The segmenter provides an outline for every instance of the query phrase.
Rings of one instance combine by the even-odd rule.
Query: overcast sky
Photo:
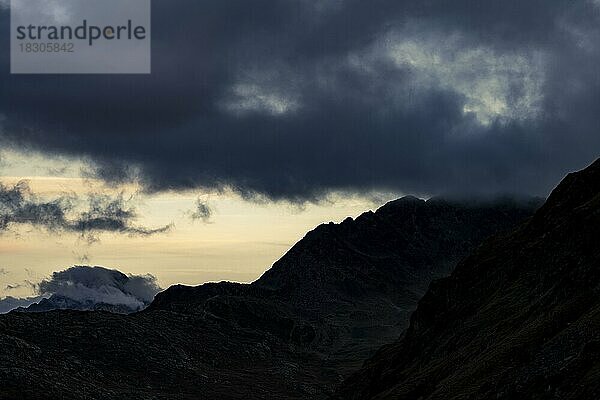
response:
[[[9,76],[8,35],[1,35],[0,113],[4,140],[47,152],[88,156],[97,161],[99,177],[109,180],[140,178],[148,190],[230,186],[243,193],[296,200],[311,199],[333,189],[365,190],[384,187],[407,192],[514,192],[545,194],[566,171],[585,165],[598,155],[599,62],[600,4],[593,0],[416,1],[400,0],[229,0],[225,1],[159,0],[153,2],[152,74],[148,76]],[[8,28],[8,13],[3,10],[0,24],[5,32]]]
[[[86,177],[112,184],[137,184],[148,196],[191,191],[209,192],[228,191],[252,201],[284,200],[299,203],[318,201],[333,192],[366,194],[375,191],[426,195],[512,193],[546,196],[564,174],[592,162],[600,153],[600,73],[600,1],[596,0],[268,0],[155,0],[152,5],[152,75],[112,75],[9,75],[9,12],[0,10],[0,123],[0,144],[14,152],[33,151],[41,157],[62,156],[82,161],[87,167]],[[199,203],[196,218],[202,220],[204,210]]]

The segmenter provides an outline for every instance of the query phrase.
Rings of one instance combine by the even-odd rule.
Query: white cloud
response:
[[[419,86],[437,87],[457,92],[465,98],[464,112],[473,113],[482,124],[488,124],[497,119],[515,120],[533,118],[540,114],[544,76],[543,68],[544,58],[542,53],[538,51],[529,53],[500,52],[486,47],[463,47],[459,37],[449,37],[433,41],[396,37],[388,41],[387,50],[389,56],[398,67],[408,68]]]
[[[226,109],[232,112],[237,113],[257,112],[270,114],[275,116],[285,114],[296,110],[300,105],[294,97],[276,88],[271,88],[255,83],[238,83],[232,87],[231,93],[225,104]]]
[[[26,307],[43,299],[64,298],[82,304],[104,304],[120,306],[125,306],[133,311],[142,309],[149,304],[160,290],[155,277],[151,275],[126,275],[116,270],[111,270],[101,267],[76,266],[66,270],[53,273],[51,277],[43,280],[38,284],[33,285],[38,297],[18,298],[10,297],[0,300],[0,313],[7,312],[18,307]]]

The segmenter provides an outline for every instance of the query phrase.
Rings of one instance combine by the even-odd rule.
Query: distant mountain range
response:
[[[397,339],[408,325],[409,317],[432,280],[447,276],[459,261],[478,247],[483,240],[495,234],[504,234],[532,215],[541,202],[504,200],[485,201],[423,200],[407,197],[342,223],[322,225],[309,233],[255,283],[248,285],[228,283],[207,284],[199,287],[174,286],[159,294],[146,310],[128,316],[105,312],[57,311],[34,313],[15,312],[0,317],[0,398],[42,398],[215,399],[290,399],[325,398],[333,394],[340,383],[380,347]],[[103,309],[101,305],[87,304],[86,308]],[[48,305],[41,302],[37,311]]]
[[[55,310],[106,311],[115,313],[126,314],[137,312],[147,307],[161,289],[157,284],[154,275],[127,275],[117,270],[102,267],[74,266],[62,271],[55,272],[49,277],[36,284],[30,284],[37,293],[37,297],[19,298],[8,297],[0,300],[0,313],[6,313],[10,311],[21,312],[45,312]]]
[[[42,298],[38,301],[26,307],[22,306],[13,310],[16,312],[44,312],[56,310],[69,310],[92,311],[104,311],[121,314],[127,314],[135,312],[139,310],[139,307],[135,308],[129,305],[123,304],[111,304],[90,299],[82,300],[74,299],[70,297],[58,295],[53,295],[47,298]]]

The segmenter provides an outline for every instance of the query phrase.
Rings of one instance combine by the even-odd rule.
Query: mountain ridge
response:
[[[483,239],[508,227],[512,227],[525,218],[539,205],[539,199],[516,201],[511,199],[475,200],[464,203],[436,198],[425,201],[410,195],[388,203],[375,211],[367,211],[354,219],[348,218],[339,224],[332,223],[322,224],[309,232],[266,272],[248,287],[236,286],[236,296],[261,293],[258,297],[276,299],[287,315],[294,315],[301,320],[304,332],[312,331],[311,326],[326,326],[326,330],[315,329],[313,347],[328,354],[328,358],[344,358],[352,352],[354,361],[342,369],[348,372],[359,367],[362,360],[378,347],[394,339],[402,332],[417,301],[424,293],[433,278],[447,275],[456,263]],[[192,295],[187,297],[186,304],[193,304],[197,296],[206,289],[190,289]],[[176,287],[158,295],[160,304]],[[218,287],[211,283],[207,288],[218,291]],[[349,319],[354,320],[351,329],[347,329]],[[156,309],[156,304],[149,307],[149,311]],[[372,309],[378,309],[374,319]],[[331,341],[337,343],[332,351]],[[369,342],[368,346],[354,345]]]
[[[306,235],[264,275],[253,284],[211,283],[196,287],[174,286],[158,294],[147,309],[130,315],[119,315],[96,312],[53,311],[44,313],[11,313],[0,318],[0,393],[22,393],[32,398],[56,397],[113,399],[124,397],[136,399],[200,398],[321,399],[333,393],[336,386],[380,346],[397,338],[407,324],[410,313],[434,277],[447,275],[458,261],[490,235],[510,229],[532,215],[539,203],[484,202],[467,205],[452,201],[405,198],[341,223],[321,225]]]
[[[598,398],[600,394],[600,305],[598,301],[600,277],[598,269],[600,254],[595,238],[600,237],[600,159],[585,170],[568,175],[531,219],[512,233],[489,240],[459,264],[451,276],[434,282],[411,317],[411,324],[400,340],[381,349],[344,383],[335,398],[354,399],[427,399],[548,398],[567,399]]]

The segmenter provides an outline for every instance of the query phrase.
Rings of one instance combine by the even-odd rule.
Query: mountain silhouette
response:
[[[339,383],[382,345],[394,341],[407,326],[409,316],[433,279],[447,276],[458,262],[489,236],[512,229],[533,214],[540,201],[489,200],[469,201],[434,199],[427,201],[407,197],[338,224],[324,224],[311,231],[254,284],[212,283],[196,287],[174,286],[159,294],[145,311],[129,315],[119,315],[102,311],[90,312],[64,310],[36,313],[13,312],[0,317],[0,398],[189,399],[291,399],[324,398],[332,394]]]
[[[508,235],[500,235],[487,242],[459,264],[451,276],[434,282],[414,313],[407,331],[396,343],[384,347],[357,372],[347,379],[335,397],[342,399],[600,399],[600,245],[600,159],[585,170],[567,176],[533,218]]]

